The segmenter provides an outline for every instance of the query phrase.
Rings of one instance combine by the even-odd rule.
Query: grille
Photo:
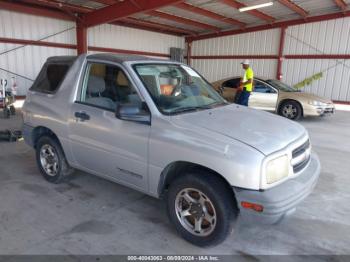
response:
[[[304,169],[306,167],[310,160],[310,142],[308,139],[304,144],[297,148],[292,151],[292,164],[294,173],[297,173]]]

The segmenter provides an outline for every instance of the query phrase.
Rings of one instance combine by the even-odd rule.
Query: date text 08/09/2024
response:
[[[220,260],[218,256],[210,256],[206,255],[194,256],[174,256],[170,255],[166,256],[159,255],[161,256],[128,256],[127,259],[129,261],[218,261]]]

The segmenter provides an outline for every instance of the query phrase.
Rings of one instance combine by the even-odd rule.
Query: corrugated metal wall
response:
[[[130,50],[137,51],[143,51],[169,54],[171,47],[175,47],[184,48],[184,39],[180,37],[119,26],[109,25],[102,25],[89,29],[88,34],[88,44],[91,46]],[[76,44],[75,22],[66,21],[0,10],[0,37],[33,40],[38,40],[59,32],[69,29],[69,30],[46,39],[45,41],[69,44]],[[35,79],[41,67],[48,57],[59,55],[76,55],[75,49],[68,49],[52,47],[30,46],[26,46],[7,53],[3,53],[22,45],[0,43],[0,68],[22,75],[30,79]],[[18,95],[24,95],[32,83],[32,81],[16,76],[16,80],[18,88]],[[5,78],[10,80],[13,75],[0,69],[0,78]]]
[[[350,18],[344,18],[340,19],[332,20],[289,27],[286,32],[284,55],[293,55],[297,54],[308,55],[317,54],[315,55],[328,54],[350,54]],[[330,98],[334,100],[345,101],[350,101],[350,60],[320,59],[309,59],[307,60],[293,59],[284,60],[282,69],[284,77],[284,81],[291,84],[296,84],[313,75],[319,72],[323,72],[323,77],[310,85],[304,87],[306,91]]]
[[[211,39],[197,41],[193,42],[192,47],[192,56],[209,55],[257,55],[275,55],[278,51],[279,41],[279,37],[280,29],[273,29],[271,30],[261,31],[229,36],[220,37]]]
[[[294,54],[350,54],[350,17],[320,22],[288,27],[286,32],[286,36],[284,52],[285,55]]]
[[[303,90],[312,93],[339,101],[350,101],[350,93],[349,89],[350,77],[350,60],[338,60],[322,59],[310,60],[312,59],[302,60],[286,59],[283,64],[284,80],[286,83],[295,84],[317,73],[329,69],[323,73],[323,77],[309,85],[305,86]],[[344,63],[342,65],[338,62]]]
[[[183,38],[171,35],[163,34],[126,27],[104,24],[88,29],[88,43],[90,46],[94,46],[110,48],[114,48],[130,50],[141,51],[170,54],[170,47],[175,47],[184,48],[185,43]]]
[[[285,59],[282,66],[283,80],[289,84],[294,85],[310,77],[319,72],[323,72],[323,77],[304,88],[305,91],[310,92],[336,100],[343,101],[350,101],[350,60],[322,59]],[[306,55],[339,54],[350,54],[350,18],[339,19],[301,25],[288,27],[285,42],[284,55]],[[192,45],[192,56],[243,55],[278,55],[280,33],[280,29],[263,31],[196,41]],[[210,81],[213,81],[234,75],[241,75],[243,72],[239,64],[240,60],[220,59],[192,59],[192,65]],[[277,60],[259,60],[252,60],[252,66],[257,76],[276,78],[277,69]]]
[[[38,40],[59,32],[72,28],[72,29],[44,40],[47,41],[71,44],[75,44],[75,23],[59,20],[23,14],[0,10],[0,37],[21,39],[30,40]],[[1,69],[7,70],[34,80],[42,65],[49,56],[62,55],[76,55],[75,50],[69,49],[47,47],[31,46],[26,46],[20,49],[21,45],[0,43],[0,78],[6,78],[10,84],[13,74],[7,73]],[[32,81],[16,76],[16,81],[18,88],[18,95],[25,95],[26,91],[31,85]],[[19,48],[14,51],[9,51],[16,48]],[[11,52],[3,53],[7,51]]]
[[[192,56],[209,56],[232,55],[275,55],[278,53],[280,29],[272,29],[274,30],[269,30],[222,37],[205,40],[195,41],[192,45]],[[242,75],[244,72],[240,64],[241,60],[233,59],[192,59],[192,66],[204,75],[209,81],[213,81],[232,76]],[[251,59],[252,67],[257,75],[263,75],[269,77],[276,77],[277,60],[273,60]]]
[[[241,65],[242,60],[234,59],[192,59],[192,66],[202,74],[207,80],[211,82],[225,78],[233,76],[239,76],[243,75],[244,71]],[[265,76],[270,78],[274,78],[276,74],[276,70],[277,64],[276,60],[268,59],[270,60],[255,59],[257,60],[252,59],[251,61],[255,74],[261,76]]]

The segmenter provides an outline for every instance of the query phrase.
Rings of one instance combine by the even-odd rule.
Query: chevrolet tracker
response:
[[[231,231],[238,215],[253,221],[275,223],[293,211],[298,204],[311,193],[319,177],[320,165],[318,158],[311,150],[311,144],[306,129],[299,124],[276,115],[227,103],[201,75],[187,65],[173,61],[157,60],[143,57],[106,54],[95,54],[76,57],[53,57],[48,59],[28,93],[23,109],[24,126],[23,133],[26,142],[35,149],[38,167],[46,180],[53,183],[59,183],[75,169],[82,170],[134,189],[157,198],[166,199],[169,218],[181,236],[195,245],[204,246],[217,244],[223,241]]]

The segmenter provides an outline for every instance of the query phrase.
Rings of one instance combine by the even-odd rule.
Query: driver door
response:
[[[240,82],[240,78],[235,78],[224,82],[222,85],[221,89],[222,91],[222,95],[226,100],[230,102],[234,102],[237,91],[237,89],[239,86]]]
[[[86,68],[85,77],[76,100],[72,106],[69,128],[69,136],[72,152],[76,162],[81,169],[94,174],[102,176],[126,185],[143,191],[147,190],[148,180],[148,140],[150,132],[150,125],[143,124],[136,122],[123,120],[116,118],[115,111],[118,104],[128,104],[141,103],[141,99],[124,72],[121,67],[97,62],[89,62]]]
[[[259,80],[254,80],[254,87],[253,91],[250,96],[249,101],[249,107],[269,111],[275,111],[277,103],[278,97],[278,92],[273,88],[269,85]]]

